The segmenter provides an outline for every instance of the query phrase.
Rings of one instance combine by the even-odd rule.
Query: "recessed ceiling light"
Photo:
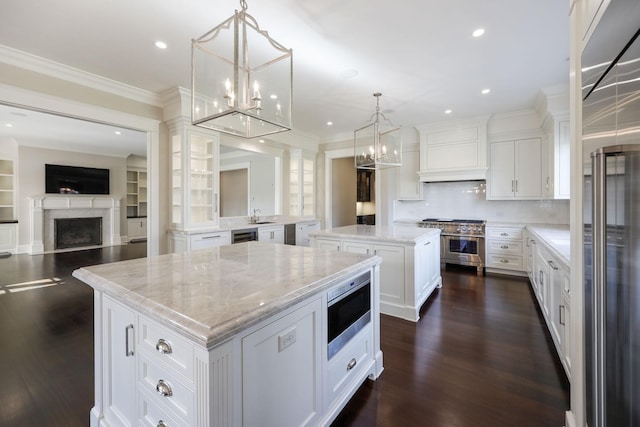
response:
[[[333,122],[332,121],[328,121],[327,124],[327,126],[332,126],[333,124]]]
[[[5,127],[13,127],[13,124],[9,123],[7,123],[6,122]]]
[[[443,112],[446,114],[451,114],[452,112],[452,110],[450,109],[448,109]]]
[[[278,98],[279,97],[275,94],[271,94],[273,95],[270,95],[270,98],[274,100]]]
[[[479,28],[474,31],[473,30],[472,36],[474,37],[478,37],[482,36],[485,32],[486,31],[482,28]]]
[[[486,88],[481,91],[482,94],[486,94],[490,93],[491,90],[488,88]]]
[[[115,131],[114,133],[117,135],[121,135],[123,133],[120,131]]]
[[[263,139],[259,139],[259,141],[257,142],[261,143],[265,143],[265,140]]]
[[[157,41],[156,40],[155,45],[158,49],[165,49],[167,48],[167,44],[165,42],[161,41]]]

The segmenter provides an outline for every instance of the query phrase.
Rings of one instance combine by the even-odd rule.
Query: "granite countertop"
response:
[[[392,226],[372,225],[351,225],[310,233],[310,236],[321,237],[345,238],[346,239],[352,238],[360,240],[383,241],[408,245],[414,245],[418,242],[435,234],[440,234],[440,230],[431,228],[422,228],[415,225],[396,225]]]
[[[83,281],[95,289],[111,296],[132,308],[208,348],[213,347],[246,328],[301,301],[321,292],[381,262],[380,257],[337,252],[298,246],[256,242],[247,242],[184,253],[163,255],[81,268],[73,272],[73,276]]]
[[[566,268],[570,268],[570,233],[568,225],[550,225],[536,224],[534,225],[527,225],[526,229],[539,239],[543,241],[546,245],[556,256],[563,263]]]

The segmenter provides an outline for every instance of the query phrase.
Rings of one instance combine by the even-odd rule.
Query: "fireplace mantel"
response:
[[[30,234],[29,253],[34,254],[53,252],[53,222],[55,218],[89,217],[102,216],[103,246],[121,245],[120,226],[120,200],[114,197],[106,195],[82,195],[48,194],[29,197],[30,225]]]

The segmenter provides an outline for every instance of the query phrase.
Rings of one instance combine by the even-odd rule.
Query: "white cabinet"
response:
[[[227,230],[211,232],[193,233],[188,234],[180,231],[173,230],[169,232],[169,252],[174,253],[186,252],[194,250],[204,249],[214,247],[231,244],[231,232]]]
[[[258,228],[258,241],[264,242],[279,243],[284,244],[284,225],[277,225],[273,226],[262,227]]]
[[[0,252],[15,252],[17,245],[17,223],[0,223]]]
[[[127,235],[129,240],[145,238],[147,233],[147,218],[127,218]]]
[[[337,237],[312,237],[312,247],[370,255],[376,255],[381,257],[383,261],[380,267],[380,312],[413,321],[419,320],[419,311],[422,305],[431,294],[436,287],[441,287],[442,283],[440,260],[440,233],[434,233],[412,244],[396,244],[368,239],[359,240]]]
[[[322,414],[321,363],[323,346],[318,345],[321,341],[321,303],[319,299],[242,338],[242,425],[246,427],[257,426],[297,426],[317,424]]]
[[[523,227],[517,227],[497,226],[486,224],[486,238],[485,242],[486,248],[486,267],[489,271],[493,269],[508,270],[503,272],[526,272],[523,239]]]
[[[297,246],[310,246],[310,238],[309,234],[312,232],[319,231],[320,229],[320,225],[319,221],[312,221],[308,222],[302,222],[296,224],[296,232],[295,241]]]
[[[542,199],[542,165],[541,138],[531,138],[522,140],[496,142],[490,143],[490,162],[487,189],[487,200],[518,199]]]
[[[289,183],[289,215],[302,217],[315,216],[315,153],[308,153],[301,150],[293,150],[290,152]]]
[[[548,139],[547,149],[548,153],[545,157],[547,162],[546,168],[547,174],[544,184],[545,194],[546,197],[556,199],[570,199],[570,128],[568,119],[563,119],[557,120],[553,118],[548,121],[546,127]]]
[[[487,165],[487,153],[486,149],[487,137],[487,127],[488,117],[481,117],[477,119],[420,126],[416,127],[420,134],[420,180],[425,182],[442,181],[478,180],[486,179]]]
[[[100,354],[103,359],[101,367],[97,362],[95,376],[102,379],[96,382],[96,389],[102,384],[101,390],[95,389],[96,405],[91,412],[103,411],[108,424],[114,426],[137,426],[136,407],[136,365],[136,316],[135,312],[105,295],[96,292],[95,301],[99,303],[102,296],[101,308],[95,309],[103,314],[101,328],[96,325],[102,332],[96,332],[96,355]]]
[[[528,232],[527,241],[527,256],[531,257],[530,278],[533,289],[560,360],[569,379],[571,378],[570,337],[570,328],[569,324],[570,316],[570,274],[569,269],[553,252],[543,240]]]
[[[397,200],[423,200],[423,184],[420,182],[418,173],[420,169],[420,147],[415,143],[410,145],[403,145],[402,163],[401,167],[397,169]]]
[[[182,230],[217,226],[219,221],[219,138],[217,133],[193,126],[182,121],[170,122],[172,158],[171,162],[172,172],[172,191],[171,195],[172,213],[172,224],[175,229]]]

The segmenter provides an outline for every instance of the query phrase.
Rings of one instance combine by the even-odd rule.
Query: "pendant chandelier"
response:
[[[252,138],[289,130],[292,126],[292,50],[284,47],[269,36],[267,31],[261,30],[257,22],[247,11],[246,0],[240,0],[241,10],[199,38],[192,40],[192,124],[245,138]]]
[[[372,123],[364,127],[354,131],[354,153],[355,165],[357,169],[382,169],[392,167],[398,167],[402,165],[402,142],[399,127],[394,127],[388,119],[380,111],[380,104],[379,104],[381,93],[377,92],[372,95],[376,98],[376,111],[369,120],[370,122],[376,117]],[[380,122],[381,117],[385,122]]]

